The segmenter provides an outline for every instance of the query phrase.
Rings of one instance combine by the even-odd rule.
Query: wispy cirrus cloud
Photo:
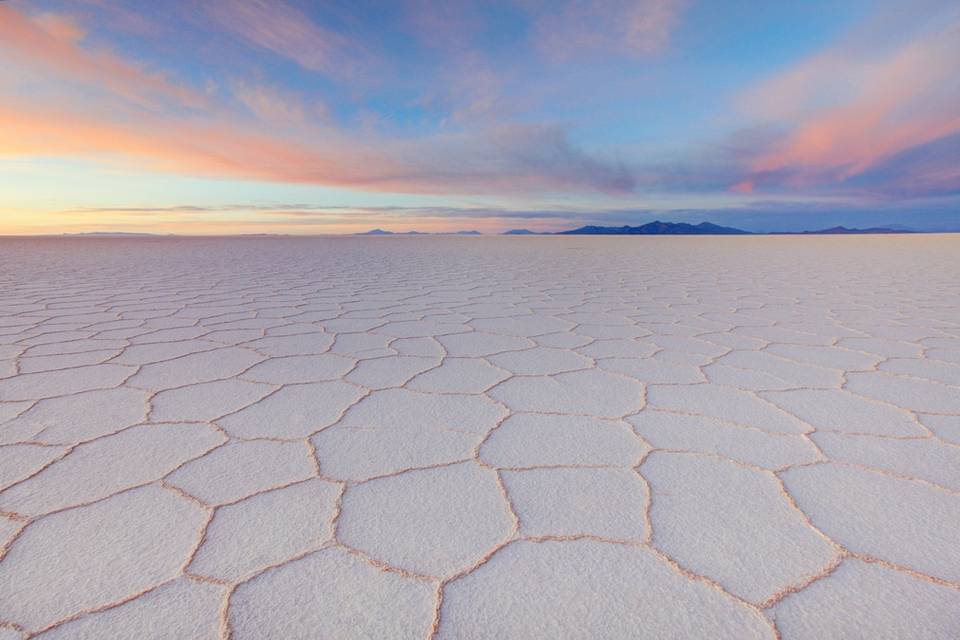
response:
[[[960,186],[949,164],[931,170],[930,161],[956,161],[941,154],[929,158],[921,150],[960,132],[960,87],[955,62],[960,59],[960,10],[948,9],[915,28],[911,38],[883,37],[876,26],[872,38],[862,34],[821,52],[753,88],[740,98],[744,110],[757,120],[782,131],[754,152],[750,164],[750,175],[734,185],[735,189],[770,186],[799,189],[815,187],[834,188],[847,184],[869,190],[867,175],[898,156],[901,170],[907,160],[925,163],[926,173],[936,189]],[[873,185],[880,191],[894,191],[886,180]]]
[[[886,158],[863,172],[846,180],[851,188],[881,193],[889,197],[900,198],[914,198],[936,196],[960,195],[960,132],[941,137],[931,142],[911,147]]]
[[[89,50],[82,45],[85,33],[84,28],[68,16],[50,13],[42,13],[32,17],[9,5],[0,4],[0,51],[5,52],[7,69],[12,72],[13,64],[21,73],[29,69],[45,74],[44,80],[49,84],[54,78],[61,83],[84,86],[101,93],[111,93],[130,103],[145,107],[154,106],[158,101],[190,107],[199,107],[205,104],[204,95],[170,79],[162,73],[148,70],[142,66],[108,50]]]
[[[371,64],[371,54],[362,44],[338,32],[317,23],[302,11],[283,0],[226,0],[205,5],[206,11],[220,26],[251,44],[293,61],[306,69],[341,78],[355,78],[359,72]]]
[[[326,115],[326,110],[322,103],[314,102],[309,108],[305,106],[301,97],[293,92],[271,85],[254,82],[241,78],[236,78],[230,84],[233,95],[253,114],[263,121],[269,123],[285,125],[294,124],[302,124],[308,121],[308,114],[320,119]]]
[[[79,42],[56,39],[34,19],[12,7],[0,6],[0,49],[18,57],[23,65],[43,65],[57,77],[67,76],[86,96],[81,109],[55,102],[34,90],[27,92],[7,91],[0,112],[0,154],[88,157],[113,163],[133,162],[148,169],[198,175],[415,193],[474,193],[570,190],[629,191],[634,184],[629,171],[620,163],[592,156],[569,141],[564,128],[556,125],[491,123],[481,129],[457,132],[433,132],[417,137],[390,136],[373,131],[350,131],[329,126],[303,108],[288,91],[242,79],[232,83],[233,95],[257,120],[201,92],[173,82],[105,49],[92,53]],[[258,37],[288,41],[279,34],[303,27],[296,15],[280,12]],[[254,2],[240,12],[239,24],[253,27],[255,14],[267,11],[267,4]],[[310,38],[320,35],[309,32],[295,37]],[[173,107],[164,109],[158,98]]]
[[[307,129],[285,136],[255,133],[235,123],[219,120],[143,116],[133,123],[26,104],[8,105],[0,108],[0,154],[91,156],[118,162],[125,158],[155,170],[201,175],[356,188],[361,190],[415,193],[516,193],[572,189],[618,192],[630,191],[635,184],[629,170],[618,163],[594,158],[571,144],[561,128],[529,125],[501,128],[474,133],[433,136],[416,140],[346,137],[330,130]]]
[[[533,36],[539,49],[552,58],[563,60],[586,53],[613,52],[626,55],[648,55],[662,50],[669,42],[673,31],[687,2],[683,0],[571,0],[563,4],[549,3],[535,22]]]
[[[56,40],[64,42],[76,42],[83,39],[86,34],[86,30],[79,25],[76,20],[70,17],[52,13],[41,13],[34,17],[33,21],[35,25],[39,27]]]

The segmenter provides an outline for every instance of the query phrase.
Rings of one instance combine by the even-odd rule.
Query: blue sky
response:
[[[99,0],[13,0],[0,4],[0,98],[0,233],[37,233],[116,230],[191,233],[344,233],[370,228],[497,231],[518,226],[550,231],[580,224],[632,224],[658,219],[738,224],[755,231],[897,224],[924,230],[960,229],[960,9],[950,2],[697,2],[693,0],[520,0],[496,2],[315,2],[236,0],[212,3]]]

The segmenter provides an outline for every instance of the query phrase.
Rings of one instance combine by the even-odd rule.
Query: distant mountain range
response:
[[[785,235],[837,235],[860,234],[884,234],[907,233],[915,233],[914,231],[904,228],[880,227],[874,227],[862,229],[852,228],[841,226],[833,227],[819,230],[796,232],[774,232],[778,235],[784,234]]]
[[[698,224],[678,223],[655,221],[639,226],[629,226],[613,227],[589,225],[570,230],[553,233],[540,233],[525,229],[512,229],[504,232],[500,235],[746,235],[752,233],[739,229],[721,226],[707,222],[702,222]],[[375,229],[355,235],[428,235],[417,232],[408,232],[400,234],[380,229]],[[482,235],[476,231],[459,231],[452,235]],[[433,235],[451,235],[449,234],[429,234]]]
[[[567,231],[558,232],[559,235],[743,235],[750,234],[750,232],[730,227],[725,227],[706,222],[694,225],[686,223],[676,223],[656,221],[638,226],[607,227],[590,225]]]
[[[836,235],[918,233],[912,230],[899,226],[866,228],[862,229],[839,226],[816,230],[760,233],[756,233],[736,228],[717,225],[709,222],[703,222],[696,224],[656,221],[637,226],[605,226],[589,225],[569,230],[552,233],[542,233],[524,229],[511,229],[499,235],[677,235]],[[355,235],[483,235],[476,231],[461,231],[450,233],[429,234],[413,231],[402,233],[396,233],[378,229]]]
[[[919,232],[897,225],[885,227],[851,228],[838,226],[816,230],[792,231],[780,231],[759,233],[703,222],[696,224],[655,221],[637,226],[608,226],[588,225],[569,230],[550,233],[537,232],[521,228],[504,231],[499,235],[521,236],[544,235],[841,235],[919,233]],[[438,232],[432,233],[415,231],[397,232],[377,228],[353,235],[361,236],[479,236],[484,234],[476,230],[463,230],[452,232]],[[175,234],[161,234],[105,231],[107,232],[64,233],[64,237],[93,238],[134,238],[169,237]],[[265,237],[284,236],[289,234],[241,234],[248,237]]]
[[[694,225],[686,223],[676,223],[656,221],[638,226],[607,227],[597,226],[586,226],[571,230],[558,232],[559,235],[762,235],[736,228],[720,226],[709,222],[704,222]],[[815,230],[808,230],[797,232],[771,232],[770,235],[831,235],[915,233],[907,228],[875,227],[861,229],[836,226],[830,228]]]
[[[704,222],[694,225],[686,223],[676,223],[655,221],[639,226],[631,226],[611,227],[590,225],[553,234],[543,234],[524,229],[515,229],[503,233],[503,235],[827,235],[917,233],[909,229],[901,227],[873,227],[864,229],[850,228],[839,226],[818,230],[809,230],[797,232],[771,232],[767,234],[751,232],[736,228],[720,226],[709,222]]]

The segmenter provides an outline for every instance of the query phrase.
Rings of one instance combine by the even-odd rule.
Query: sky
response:
[[[695,0],[394,0],[220,0],[216,2],[109,0],[0,0],[0,235],[123,232],[202,234],[285,233],[298,234],[352,233],[378,227],[394,231],[559,230],[586,224],[620,225],[662,220],[727,224],[756,232],[895,225],[928,232],[960,229],[960,3],[938,0],[699,1]]]

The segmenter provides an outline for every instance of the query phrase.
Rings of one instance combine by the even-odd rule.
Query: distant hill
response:
[[[806,235],[818,234],[831,235],[860,234],[883,234],[906,233],[915,233],[911,230],[903,228],[875,227],[861,229],[853,228],[849,228],[842,226],[836,226],[834,227],[818,230],[809,230],[801,232],[791,232]]]
[[[703,222],[696,224],[655,221],[637,226],[624,225],[619,227],[590,225],[554,233],[540,233],[525,229],[512,229],[504,232],[499,235],[691,235],[754,235],[750,231]],[[770,232],[766,234],[760,233],[756,235],[834,235],[918,233],[901,226],[861,228],[834,227],[817,230]],[[365,232],[354,234],[362,236],[398,235],[435,236],[439,235],[480,236],[481,232],[474,230],[430,233],[414,231],[394,232],[377,228]],[[83,234],[87,235],[151,235],[149,234]]]
[[[638,226],[607,227],[590,225],[567,231],[557,232],[561,235],[746,235],[752,233],[744,230],[729,227],[725,227],[706,222],[702,222],[696,225],[685,223],[676,223],[656,221]]]

